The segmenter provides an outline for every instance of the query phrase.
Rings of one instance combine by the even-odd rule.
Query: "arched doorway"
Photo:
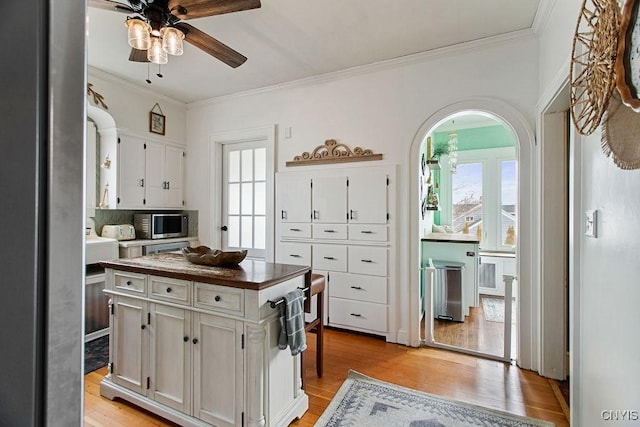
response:
[[[478,115],[490,116],[504,127],[514,137],[516,158],[518,162],[517,179],[520,190],[517,199],[520,214],[517,219],[518,238],[515,245],[516,262],[516,275],[519,279],[519,294],[520,300],[518,318],[519,322],[518,333],[518,363],[524,367],[530,367],[533,352],[532,337],[532,329],[539,319],[533,316],[532,305],[534,290],[538,285],[533,274],[533,265],[537,262],[534,258],[537,253],[537,244],[534,231],[535,226],[532,213],[533,198],[532,183],[535,182],[533,165],[534,151],[534,137],[527,122],[514,108],[500,101],[485,98],[460,101],[443,108],[435,113],[426,120],[415,135],[410,152],[410,200],[416,201],[410,210],[410,235],[408,252],[412,261],[410,299],[410,339],[412,346],[421,344],[420,329],[421,307],[420,302],[420,259],[421,237],[425,230],[419,227],[426,225],[422,222],[421,209],[418,200],[420,195],[421,151],[427,136],[440,125],[458,114],[473,112]]]

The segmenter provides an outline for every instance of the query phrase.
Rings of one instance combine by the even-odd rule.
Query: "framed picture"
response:
[[[623,103],[637,112],[640,112],[640,18],[638,15],[638,8],[640,4],[640,0],[626,0],[622,13],[618,43],[618,51],[615,65],[616,85],[621,97]]]
[[[156,134],[165,135],[165,116],[161,114],[151,111],[150,116],[149,131]]]

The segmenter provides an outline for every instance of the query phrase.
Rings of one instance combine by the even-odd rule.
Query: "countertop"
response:
[[[213,267],[193,264],[186,260],[182,254],[163,253],[134,258],[119,259],[100,262],[101,267],[143,274],[151,274],[160,276],[253,290],[261,290],[309,272],[311,267],[294,265],[272,263],[254,260],[244,260],[236,267]]]
[[[468,234],[439,233],[430,233],[421,239],[421,241],[440,242],[465,243],[470,243],[479,244],[479,240],[476,235]]]

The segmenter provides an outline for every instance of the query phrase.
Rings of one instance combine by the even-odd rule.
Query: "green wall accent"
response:
[[[511,147],[515,146],[515,141],[513,135],[503,126],[498,125],[485,127],[456,130],[458,134],[458,151],[481,149],[507,147]],[[433,146],[436,147],[442,144],[448,144],[449,132],[434,132],[432,136],[433,141],[435,142]]]

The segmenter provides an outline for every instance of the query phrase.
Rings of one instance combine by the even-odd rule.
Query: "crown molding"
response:
[[[541,2],[536,13],[532,27],[533,32],[538,35],[542,34],[548,24],[551,13],[555,5],[556,0],[541,0]]]
[[[334,81],[356,76],[368,74],[388,69],[454,56],[468,52],[476,52],[481,49],[487,49],[498,45],[530,39],[538,37],[532,29],[525,29],[445,47],[364,65],[315,76],[300,79],[255,89],[193,102],[186,104],[188,110],[211,104],[292,88],[296,88]]]
[[[88,75],[87,77],[91,84],[90,77],[93,76],[118,85],[123,86],[154,98],[156,98],[186,109],[187,108],[187,104],[183,102],[167,96],[158,93],[154,91],[130,82],[122,78],[106,72],[97,68],[88,65]]]

